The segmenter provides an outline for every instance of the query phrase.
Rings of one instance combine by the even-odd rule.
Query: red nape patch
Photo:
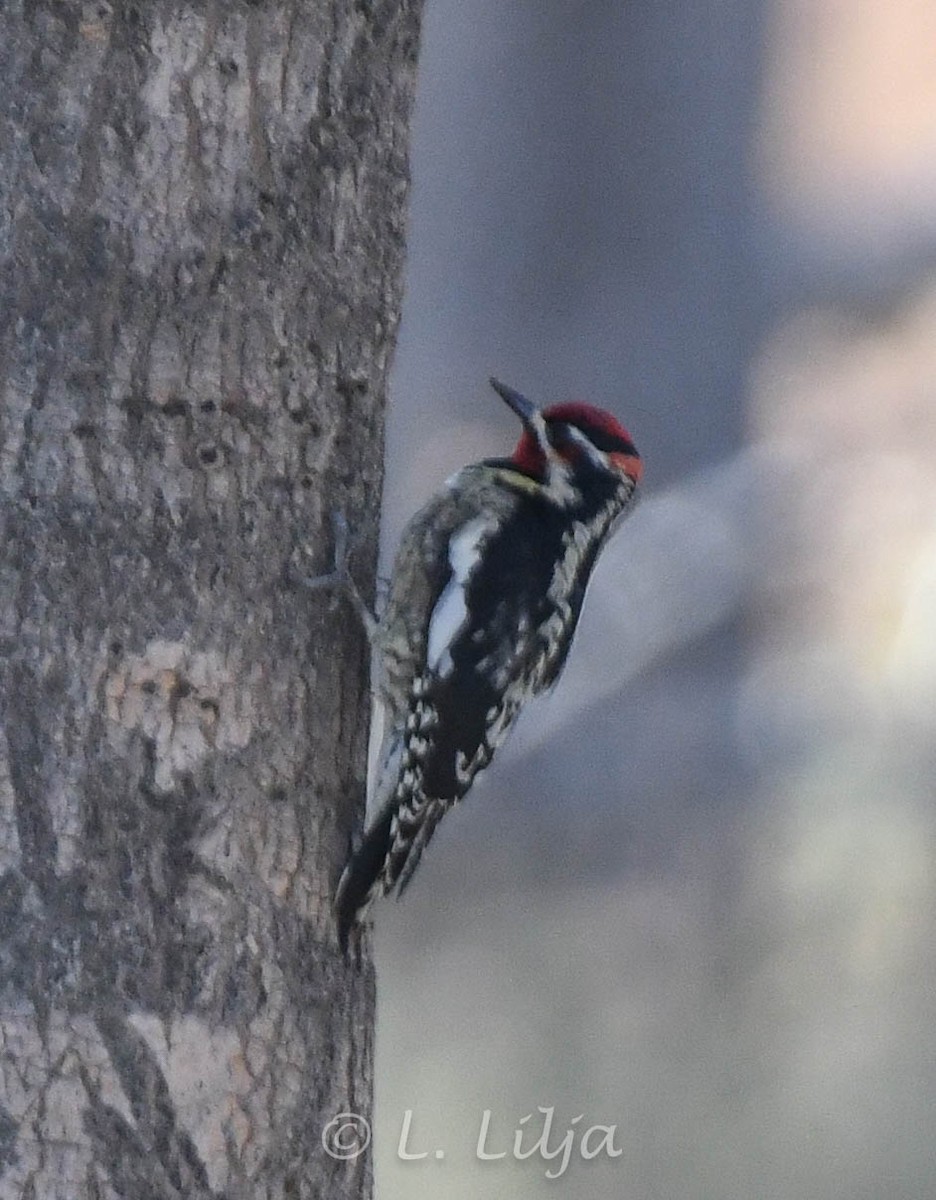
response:
[[[544,419],[548,422],[556,421],[575,426],[587,434],[591,431],[600,431],[608,437],[629,444],[633,444],[630,435],[614,416],[606,411],[583,402],[573,401],[555,405],[543,411]]]
[[[521,472],[533,478],[544,479],[546,475],[546,459],[536,439],[528,430],[524,429],[512,456],[512,461]]]

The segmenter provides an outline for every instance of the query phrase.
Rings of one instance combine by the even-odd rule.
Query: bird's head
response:
[[[643,470],[641,459],[628,432],[613,415],[597,407],[581,402],[566,402],[541,410],[524,396],[492,378],[491,385],[523,422],[523,431],[512,456],[512,462],[524,473],[542,480],[558,471],[565,476],[597,473],[625,478],[634,486],[641,481]]]

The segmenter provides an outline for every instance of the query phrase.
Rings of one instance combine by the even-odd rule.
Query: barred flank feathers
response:
[[[436,722],[436,712],[424,701],[425,681],[421,676],[413,681],[411,706],[405,725],[405,742],[396,766],[397,777],[395,789],[366,833],[362,844],[345,867],[334,899],[340,945],[346,950],[351,928],[373,901],[391,891],[399,880],[398,896],[402,894],[418,863],[424,848],[448,805],[425,798],[422,784],[423,760],[432,747],[426,736]],[[397,740],[399,733],[391,730],[388,742]]]

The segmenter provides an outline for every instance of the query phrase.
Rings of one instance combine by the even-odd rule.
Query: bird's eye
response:
[[[568,424],[563,423],[555,425],[550,428],[550,439],[553,446],[557,449],[561,449],[571,447],[577,445],[576,431]]]
[[[581,436],[573,427],[563,423],[551,427],[549,436],[551,444],[560,455],[568,461],[575,461],[581,458],[584,452]]]

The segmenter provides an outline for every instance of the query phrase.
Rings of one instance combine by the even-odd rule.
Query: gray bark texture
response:
[[[321,1131],[338,1112],[370,1113],[374,987],[366,945],[352,963],[338,953],[330,899],[363,805],[367,723],[366,644],[341,601],[297,587],[295,576],[329,569],[332,510],[342,510],[359,535],[355,563],[362,586],[373,582],[383,449],[383,403],[400,308],[410,111],[419,31],[420,0],[91,0],[12,0],[0,6],[0,499],[3,526],[0,583],[0,1200],[363,1197],[372,1191],[368,1154],[344,1161],[324,1153]]]

